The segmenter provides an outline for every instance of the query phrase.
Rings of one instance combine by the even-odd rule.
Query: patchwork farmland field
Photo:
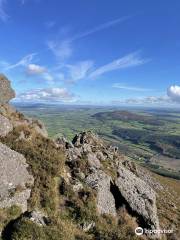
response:
[[[129,108],[128,109],[108,107],[97,107],[50,105],[37,104],[35,105],[20,105],[16,106],[20,111],[29,116],[43,121],[48,130],[50,137],[55,138],[59,136],[65,136],[68,140],[72,140],[73,136],[81,131],[92,130],[101,136],[106,141],[119,147],[119,150],[132,160],[137,161],[142,165],[159,174],[175,178],[180,179],[180,110],[174,110],[152,109],[137,108],[139,109]]]

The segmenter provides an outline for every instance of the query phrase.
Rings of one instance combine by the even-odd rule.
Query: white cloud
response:
[[[10,63],[9,67],[8,65],[5,70],[13,69],[20,66],[25,66],[25,67],[29,65],[33,59],[36,54],[37,56],[37,53],[32,53],[27,55],[21,59],[16,63],[11,65]]]
[[[48,73],[48,69],[42,66],[35,64],[29,64],[26,69],[27,74],[30,75],[35,76],[39,76],[43,79],[47,81],[49,84],[53,84],[55,79],[53,75],[49,72]]]
[[[114,88],[116,88],[124,90],[136,91],[140,92],[153,91],[153,89],[143,88],[139,87],[129,86],[123,84],[117,83],[115,83],[111,86]]]
[[[167,90],[167,94],[172,100],[173,101],[180,103],[180,86],[174,85],[170,86]]]
[[[62,60],[69,58],[72,54],[72,47],[70,42],[65,40],[66,41],[49,41],[47,42],[48,48],[52,51],[54,55]]]
[[[29,75],[36,75],[41,74],[46,72],[48,70],[44,67],[39,65],[34,64],[30,64],[28,65],[26,70]]]
[[[43,74],[43,77],[47,82],[51,84],[54,83],[54,78],[50,73],[46,72]]]
[[[121,100],[116,100],[112,102],[115,104],[124,104],[141,105],[161,105],[172,104],[172,102],[170,98],[166,96],[146,96],[148,97],[136,98],[132,98]]]
[[[76,40],[80,39],[93,34],[100,31],[104,30],[119,24],[125,21],[131,17],[129,16],[125,16],[102,24],[95,27],[86,31],[75,35],[62,41],[63,40],[55,40],[49,41],[47,42],[48,48],[52,51],[55,56],[60,58],[62,60],[69,58],[72,54],[73,50],[72,46],[72,42]],[[50,27],[55,25],[53,21],[51,22],[49,22]]]
[[[70,39],[72,41],[77,40],[82,38],[93,34],[97,32],[101,31],[105,29],[107,29],[114,26],[119,24],[129,19],[131,17],[129,16],[126,16],[110,21],[107,22],[97,26],[84,32],[80,33],[76,35]]]
[[[113,71],[119,69],[123,69],[131,67],[139,66],[144,64],[148,62],[150,60],[146,59],[142,59],[137,52],[135,52],[130,54],[129,54],[121,58],[115,60],[105,65],[100,67],[90,74],[90,78],[95,78],[107,72]]]
[[[5,4],[8,2],[5,0],[0,0],[0,19],[4,22],[6,22],[7,21],[9,17],[5,10]]]
[[[65,88],[47,88],[45,89],[35,89],[22,93],[17,96],[16,101],[42,101],[59,102],[71,102],[76,101],[76,97]]]
[[[69,70],[69,78],[71,82],[75,82],[79,80],[84,79],[88,74],[93,65],[93,61],[89,61],[91,60],[87,61],[83,61],[76,63],[78,64],[72,65],[66,65],[66,66]]]

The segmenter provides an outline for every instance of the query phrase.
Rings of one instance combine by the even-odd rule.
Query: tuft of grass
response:
[[[56,193],[55,188],[55,177],[61,174],[61,172],[64,166],[64,155],[62,152],[58,151],[53,141],[35,133],[33,130],[28,129],[27,126],[19,126],[12,131],[6,138],[2,139],[2,142],[9,146],[12,149],[24,155],[29,166],[29,172],[33,175],[35,180],[32,189],[32,194],[30,199],[29,206],[33,208],[37,207],[38,208],[44,208],[48,212],[55,210],[55,203],[54,201]],[[31,136],[30,140],[26,141],[27,140],[18,140],[19,135],[21,131],[25,132],[27,134],[29,133]]]
[[[16,206],[12,206],[12,207],[5,209],[0,209],[0,233],[1,231],[11,220],[15,219],[21,214],[21,210],[20,207]]]

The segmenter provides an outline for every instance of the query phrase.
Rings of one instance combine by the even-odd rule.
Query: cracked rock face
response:
[[[99,214],[109,214],[113,216],[118,216],[118,211],[120,207],[125,206],[131,215],[133,213],[143,225],[150,229],[159,229],[159,223],[157,215],[156,200],[156,196],[154,191],[149,184],[149,181],[144,181],[144,178],[140,177],[138,167],[134,163],[122,158],[116,147],[106,146],[98,136],[89,131],[90,132],[84,132],[76,135],[72,142],[72,146],[68,147],[67,141],[63,140],[59,142],[66,151],[67,160],[72,164],[69,165],[74,177],[75,176],[81,179],[83,182],[96,191],[97,195],[96,202]],[[77,167],[75,163],[79,161],[84,161],[84,157],[87,161],[86,170],[89,170],[84,173],[84,169]],[[112,175],[105,168],[103,164],[106,161],[116,174]],[[79,177],[81,173],[84,177]]]
[[[150,186],[127,169],[122,166],[118,169],[118,177],[115,183],[124,199],[126,200],[129,205],[129,207],[141,217],[142,217],[147,226],[151,229],[159,229],[159,223],[157,215],[156,200],[156,196],[154,191]]]
[[[85,181],[89,186],[97,191],[97,208],[100,214],[110,214],[114,216],[116,216],[116,213],[115,200],[111,192],[110,191],[110,187],[111,177],[107,175],[107,174],[100,170],[98,171],[96,171],[88,176]]]
[[[5,104],[9,102],[9,101],[15,97],[15,93],[13,89],[11,88],[10,81],[2,74],[0,74],[0,104]]]
[[[13,130],[13,126],[7,118],[1,115],[0,116],[0,137],[5,137],[7,134]]]
[[[0,208],[3,208],[10,207],[13,205],[17,205],[21,207],[22,211],[26,211],[27,207],[27,200],[30,196],[31,189],[27,188],[27,184],[29,186],[33,184],[33,177],[28,173],[27,168],[26,159],[20,154],[12,150],[8,147],[5,145],[0,143],[0,183],[1,181],[0,190]]]

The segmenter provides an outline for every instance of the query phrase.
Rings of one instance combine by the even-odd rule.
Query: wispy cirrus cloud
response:
[[[105,73],[120,69],[122,69],[139,66],[144,64],[148,62],[150,60],[148,59],[144,59],[140,57],[139,52],[135,52],[124,56],[124,57],[119,58],[109,63],[98,68],[93,72],[90,74],[90,78],[95,78],[99,76],[104,74]]]
[[[47,83],[52,84],[55,82],[55,78],[47,68],[43,66],[33,63],[34,60],[35,62],[35,55],[36,57],[37,53],[32,53],[27,55],[22,58],[17,62],[13,64],[11,64],[5,61],[0,61],[0,66],[2,70],[0,71],[7,71],[12,70],[17,68],[22,67],[27,76],[36,77],[43,80],[43,79],[47,81]]]
[[[38,53],[33,53],[29,54],[25,56],[17,62],[16,63],[7,65],[5,69],[6,70],[14,69],[14,68],[22,66],[26,67],[27,66],[30,64],[31,64],[32,61],[37,54]]]
[[[125,17],[118,18],[107,22],[99,25],[93,28],[77,34],[75,35],[71,38],[70,37],[70,41],[74,41],[85,37],[101,31],[107,29],[124,22],[132,17],[133,16],[123,16]]]
[[[115,83],[111,86],[114,88],[125,90],[133,91],[142,92],[155,91],[152,89],[139,87],[124,85],[126,84],[116,83]]]
[[[74,83],[80,80],[87,79],[96,79],[102,75],[112,71],[117,71],[115,70],[139,66],[144,64],[148,62],[149,60],[150,59],[145,59],[141,57],[140,58],[139,52],[135,52],[126,55],[109,63],[102,66],[98,68],[95,68],[94,63],[92,60],[87,60],[78,62],[74,64],[60,64],[58,68],[57,66],[54,70],[55,71],[63,71],[59,74],[63,75],[63,81],[71,83]],[[124,85],[119,83],[115,83],[112,87],[126,90],[137,91],[150,91],[153,89],[148,89],[137,87]]]
[[[130,16],[123,16],[125,17],[118,18],[99,25],[91,29],[87,30],[83,32],[78,33],[71,37],[67,38],[63,40],[53,40],[47,41],[47,45],[48,47],[56,57],[58,57],[62,60],[69,58],[72,55],[73,51],[72,43],[75,41],[80,39],[91,35],[101,31],[112,27],[121,23],[122,23],[132,17]]]
[[[55,56],[62,60],[64,60],[68,58],[72,55],[73,50],[70,42],[66,40],[62,41],[58,41],[50,40],[52,41],[48,41],[47,44],[48,47],[52,52]]]
[[[9,15],[7,14],[5,10],[5,6],[7,2],[6,0],[0,0],[0,20],[4,22],[5,22],[9,19]]]
[[[66,65],[67,69],[68,67],[69,77],[69,82],[77,82],[79,80],[83,79],[87,77],[93,65],[93,61],[89,60],[85,61],[83,61],[79,62],[74,65]]]

